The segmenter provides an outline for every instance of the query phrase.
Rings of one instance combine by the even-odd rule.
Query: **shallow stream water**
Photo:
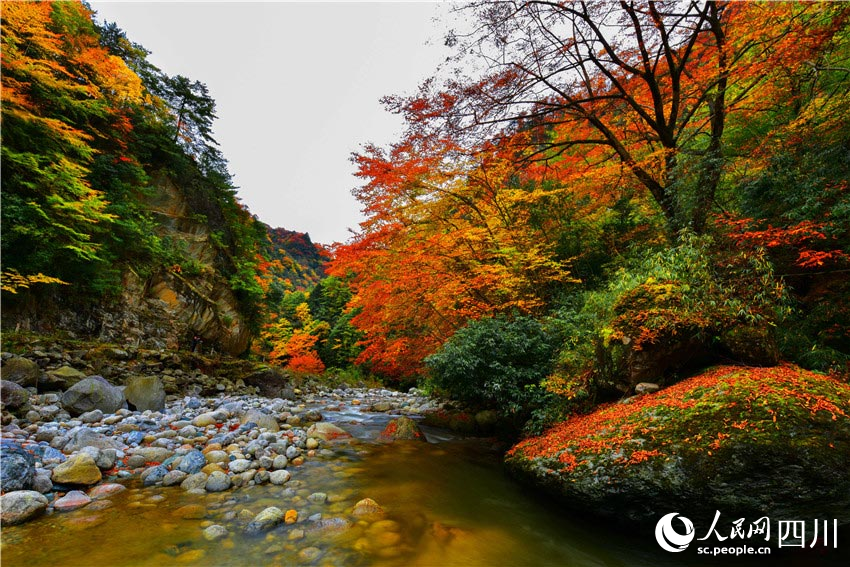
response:
[[[487,440],[458,438],[445,431],[424,429],[429,442],[378,443],[376,437],[391,416],[347,412],[323,411],[325,418],[349,430],[357,439],[335,444],[333,457],[311,459],[298,467],[291,467],[292,480],[284,486],[262,485],[200,496],[189,494],[176,487],[143,488],[137,483],[128,483],[128,489],[110,498],[111,507],[94,511],[92,505],[72,512],[54,513],[20,526],[2,529],[2,566],[7,567],[97,567],[190,565],[211,566],[338,565],[365,566],[547,566],[630,566],[687,565],[692,560],[659,550],[651,533],[639,534],[569,515],[510,480],[500,466],[500,451]],[[298,510],[299,522],[281,526],[261,535],[246,535],[242,528],[255,515],[268,506]],[[383,518],[364,520],[350,515],[355,503],[368,496],[386,511]],[[219,541],[206,541],[202,529],[212,523],[227,526],[230,535]],[[327,494],[327,502],[312,502],[307,498],[318,491]],[[307,520],[320,513],[323,523]],[[705,565],[730,564],[701,562]]]

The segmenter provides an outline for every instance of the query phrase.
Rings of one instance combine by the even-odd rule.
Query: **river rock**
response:
[[[322,492],[316,492],[311,494],[307,498],[307,500],[312,503],[321,504],[325,504],[328,498],[327,494]]]
[[[335,425],[328,422],[317,422],[310,426],[307,432],[307,436],[329,441],[348,439],[352,437],[347,431]]]
[[[10,492],[30,489],[35,475],[35,460],[32,454],[16,443],[9,443],[5,442],[0,447],[0,485],[3,491]]]
[[[139,456],[145,459],[145,462],[160,463],[165,461],[175,453],[167,448],[150,446],[148,447],[139,447],[133,450],[133,456]]]
[[[249,534],[254,534],[270,530],[284,521],[285,517],[285,513],[280,509],[276,507],[268,507],[255,516],[251,522],[245,527],[245,532]]]
[[[211,425],[215,425],[219,421],[218,416],[212,412],[208,412],[197,415],[192,421],[192,426],[204,428]]]
[[[181,482],[181,489],[188,491],[192,490],[205,489],[208,477],[204,472],[200,472],[188,476],[188,477]]]
[[[185,472],[178,470],[169,471],[163,478],[162,481],[163,486],[173,486],[181,484],[189,475]]]
[[[313,546],[301,549],[297,554],[299,559],[302,563],[310,564],[314,563],[320,559],[323,554],[322,550]]]
[[[8,492],[0,496],[0,523],[5,526],[19,524],[27,521],[42,513],[49,505],[48,499],[42,494],[36,491],[24,490]]]
[[[4,409],[14,412],[17,412],[28,407],[30,397],[30,393],[22,386],[14,382],[4,380],[0,380],[0,398]]]
[[[12,356],[4,361],[0,374],[3,380],[9,381],[17,384],[25,388],[37,386],[41,371],[37,363],[25,358],[16,356]]]
[[[286,468],[288,464],[288,458],[284,455],[277,455],[273,460],[271,468],[277,470]]]
[[[102,478],[102,474],[91,455],[84,453],[77,453],[53,469],[52,480],[55,483],[77,485],[92,485],[98,483]]]
[[[190,475],[200,472],[204,465],[207,463],[205,455],[201,452],[197,450],[192,450],[183,456],[177,468],[177,470],[181,471]]]
[[[385,513],[382,507],[374,500],[370,498],[364,498],[356,503],[352,512],[354,516],[368,519],[382,517]]]
[[[230,472],[238,474],[247,471],[252,465],[252,461],[245,459],[236,459],[229,462],[228,468]]]
[[[95,432],[92,428],[82,427],[75,432],[71,436],[64,448],[66,452],[75,452],[80,450],[85,447],[95,447],[102,450],[107,449],[119,449],[121,444],[103,434]]]
[[[257,424],[258,428],[263,428],[277,433],[280,429],[277,419],[275,417],[258,410],[249,410],[241,419],[242,424],[253,422]]]
[[[408,440],[414,440],[425,441],[424,437],[415,421],[405,416],[403,416],[390,421],[380,435],[380,439],[387,441]]]
[[[78,419],[83,423],[90,424],[98,422],[103,419],[103,413],[100,409],[96,409],[89,412],[86,412],[80,415]]]
[[[53,490],[53,484],[51,480],[51,472],[42,470],[41,472],[37,471],[32,482],[32,489],[43,494],[47,494]]]
[[[291,473],[289,471],[282,469],[276,470],[269,473],[269,479],[271,483],[275,485],[282,485],[289,481],[291,477]]]
[[[145,411],[147,410],[158,411],[164,410],[166,394],[163,384],[158,377],[148,375],[130,376],[125,383],[124,394],[129,404],[139,411]]]
[[[58,511],[72,511],[86,506],[92,502],[92,499],[84,493],[78,490],[70,491],[64,496],[56,500],[53,504],[54,509]]]
[[[61,402],[63,407],[72,415],[78,415],[98,408],[105,413],[113,413],[122,407],[124,400],[123,393],[100,376],[93,376],[79,381],[62,395]]]
[[[225,463],[229,462],[229,455],[225,451],[221,450],[213,450],[205,453],[205,461],[210,464],[215,463]]]
[[[205,489],[208,492],[220,492],[229,489],[231,485],[231,480],[226,474],[220,471],[213,471],[206,480]]]
[[[223,526],[215,524],[205,528],[203,531],[203,536],[206,540],[211,541],[215,541],[226,538],[229,534],[228,530]]]
[[[318,520],[309,525],[306,531],[311,534],[317,535],[320,537],[329,537],[341,534],[349,530],[354,524],[350,521],[341,517],[332,517]]]
[[[91,488],[88,493],[89,497],[95,500],[99,500],[126,490],[126,486],[116,483],[105,483]]]
[[[70,366],[63,366],[57,369],[46,373],[39,384],[39,390],[54,390],[67,388],[72,386],[87,378],[84,373]]]
[[[158,483],[160,483],[169,472],[168,468],[162,465],[156,465],[158,466],[151,467],[142,472],[140,476],[144,486],[152,486]]]

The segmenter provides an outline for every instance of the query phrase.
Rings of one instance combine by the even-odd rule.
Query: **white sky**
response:
[[[446,4],[402,2],[383,3],[253,2],[104,2],[90,1],[99,21],[115,21],[130,39],[152,52],[148,60],[170,75],[178,74],[206,83],[218,107],[214,135],[230,165],[241,200],[266,224],[309,233],[314,241],[328,244],[347,240],[362,218],[360,206],[349,191],[360,183],[348,158],[369,141],[386,146],[402,132],[402,120],[384,110],[378,99],[387,94],[412,94],[449,54],[442,41],[442,26],[432,19],[449,11]]]

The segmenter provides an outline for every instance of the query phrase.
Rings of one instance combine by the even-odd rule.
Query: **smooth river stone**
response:
[[[60,511],[72,511],[84,507],[93,501],[89,496],[82,492],[77,490],[69,492],[64,496],[56,500],[53,504],[54,509]]]
[[[126,486],[115,483],[109,483],[107,484],[101,484],[90,489],[88,493],[89,497],[95,500],[107,497],[109,496],[126,490]]]
[[[220,492],[229,489],[231,485],[231,480],[226,474],[220,471],[214,471],[208,476],[205,486],[206,492]]]
[[[280,485],[284,484],[289,481],[291,477],[291,473],[286,470],[276,470],[269,473],[269,480],[272,484],[276,485]]]
[[[251,522],[245,528],[246,533],[252,534],[270,530],[284,521],[285,517],[285,513],[280,509],[276,507],[268,507],[255,516]]]

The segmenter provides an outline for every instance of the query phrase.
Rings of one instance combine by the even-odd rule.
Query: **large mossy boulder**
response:
[[[840,524],[850,523],[850,386],[828,377],[787,365],[771,368],[717,367],[653,394],[636,397],[601,408],[592,414],[574,417],[551,428],[541,436],[524,440],[510,450],[505,461],[512,473],[564,501],[570,507],[628,523],[654,524],[665,513],[679,511],[693,520],[710,522],[718,509],[728,518],[768,516],[773,520],[819,517],[837,518]]]
[[[130,377],[125,381],[124,395],[130,405],[139,411],[144,411],[148,410],[157,411],[163,410],[165,406],[166,393],[163,384],[159,378],[155,376],[147,376],[139,375]]]
[[[125,399],[122,391],[112,385],[100,376],[92,376],[78,382],[63,394],[61,400],[62,405],[70,414],[74,416],[97,409],[101,410],[104,414],[112,414],[123,406]]]
[[[25,358],[16,356],[12,356],[4,362],[0,371],[3,380],[16,383],[23,387],[36,386],[41,375],[41,371],[37,363]]]

